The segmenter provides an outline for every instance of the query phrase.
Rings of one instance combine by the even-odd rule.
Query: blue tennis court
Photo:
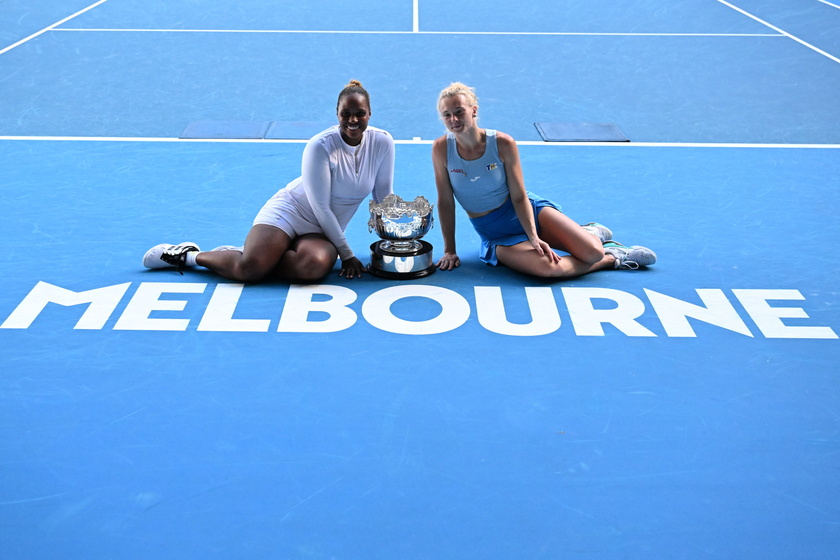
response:
[[[673,558],[835,559],[840,547],[840,270],[833,243],[840,233],[840,3],[820,0],[540,1],[523,4],[469,0],[248,2],[6,1],[0,3],[0,230],[4,244],[0,269],[0,551],[9,559],[110,558],[444,559]],[[477,254],[479,240],[462,212],[458,217],[459,269],[408,281],[330,276],[317,285],[234,284],[203,270],[146,270],[140,258],[155,243],[241,244],[263,202],[299,173],[305,139],[269,130],[319,130],[335,123],[335,98],[348,79],[359,79],[371,93],[372,125],[391,131],[397,143],[395,190],[404,197],[435,197],[430,142],[445,131],[436,113],[437,92],[454,80],[477,87],[483,124],[517,138],[528,188],[559,203],[574,220],[606,223],[619,241],[653,247],[660,260],[647,270],[600,272],[565,282],[546,282],[482,264]],[[613,123],[630,142],[544,141],[534,123]],[[373,241],[364,204],[346,231],[361,259]],[[440,255],[444,243],[436,225],[426,238]]]

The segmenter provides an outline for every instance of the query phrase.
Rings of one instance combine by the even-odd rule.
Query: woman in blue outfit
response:
[[[442,270],[452,270],[460,265],[455,242],[455,199],[462,206],[482,241],[480,260],[491,265],[501,264],[525,274],[548,278],[570,278],[603,269],[635,269],[656,263],[656,255],[648,248],[637,246],[628,247],[612,240],[612,232],[601,224],[591,223],[581,226],[562,213],[559,206],[526,191],[517,146],[513,138],[505,133],[478,127],[478,100],[473,89],[461,83],[454,83],[441,91],[438,101],[438,111],[449,133],[433,142],[433,162],[438,198],[437,204],[439,221],[444,241],[444,254],[436,265]],[[551,249],[563,250],[568,256],[561,256]]]

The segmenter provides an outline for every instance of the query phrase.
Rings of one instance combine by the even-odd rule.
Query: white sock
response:
[[[192,267],[197,266],[196,258],[199,253],[198,251],[192,251],[186,253],[185,266],[189,266]]]

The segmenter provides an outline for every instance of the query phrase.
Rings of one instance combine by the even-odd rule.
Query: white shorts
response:
[[[286,190],[280,190],[269,200],[265,204],[254,219],[253,225],[262,224],[279,228],[286,233],[293,239],[299,236],[311,233],[324,233],[320,226],[309,221],[303,217]]]

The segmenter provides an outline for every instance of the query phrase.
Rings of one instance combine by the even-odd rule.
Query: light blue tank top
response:
[[[509,195],[505,169],[498,152],[496,130],[486,129],[486,147],[484,155],[480,159],[470,161],[462,159],[458,153],[456,141],[453,133],[447,133],[447,164],[450,182],[455,196],[459,203],[468,213],[481,213],[496,209],[504,203]]]

